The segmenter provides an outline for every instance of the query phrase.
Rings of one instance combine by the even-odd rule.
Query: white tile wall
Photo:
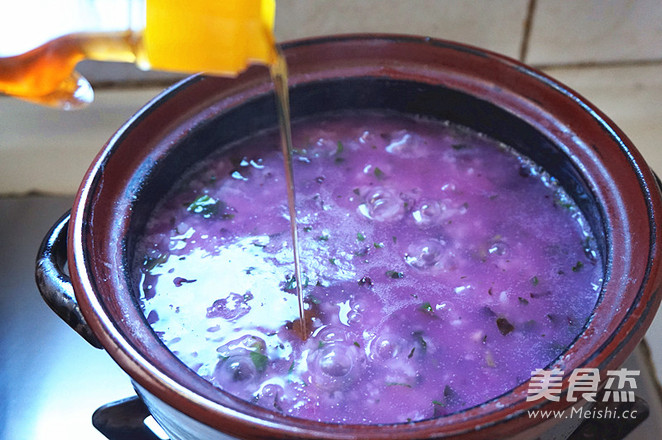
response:
[[[37,191],[55,194],[74,194],[88,167],[99,150],[115,131],[142,106],[160,92],[162,88],[123,90],[101,90],[96,93],[95,102],[82,111],[67,112],[44,108],[9,98],[0,98],[0,194],[18,194],[30,191]]]
[[[576,90],[600,109],[622,129],[642,154],[652,169],[662,175],[662,63],[653,65],[581,68],[548,68],[545,72]]]
[[[278,0],[275,32],[278,40],[282,41],[317,35],[324,35],[355,32],[401,33],[422,35],[460,41],[516,57],[519,53],[527,10],[528,0],[494,0],[478,2],[460,2],[456,0],[307,0]]]
[[[662,1],[656,0],[537,0],[532,25],[526,62],[536,64],[566,64],[600,62],[617,62],[654,59],[662,61]]]

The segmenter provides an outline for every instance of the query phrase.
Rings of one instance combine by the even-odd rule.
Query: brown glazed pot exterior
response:
[[[419,37],[355,35],[301,41],[286,45],[285,53],[290,69],[292,112],[295,117],[325,110],[380,107],[427,115],[467,125],[522,150],[558,178],[587,214],[598,237],[606,266],[606,281],[592,320],[568,351],[552,365],[570,373],[576,367],[600,368],[602,378],[607,370],[619,367],[643,336],[659,305],[661,200],[655,178],[629,140],[602,113],[570,89],[515,61],[465,45]],[[557,421],[528,418],[527,409],[565,409],[568,402],[526,401],[528,382],[492,401],[453,415],[414,423],[391,425],[335,425],[290,418],[250,404],[219,391],[181,364],[154,335],[139,309],[128,275],[133,239],[151,208],[181,171],[227,141],[276,122],[271,85],[266,69],[255,66],[235,80],[198,76],[187,79],[155,99],[118,131],[98,155],[82,183],[73,208],[69,231],[68,262],[76,297],[85,319],[104,348],[131,377],[156,415],[173,425],[171,412],[178,412],[207,426],[200,438],[212,438],[217,431],[249,438],[391,438],[396,439],[450,437],[490,439],[509,437],[534,438]]]

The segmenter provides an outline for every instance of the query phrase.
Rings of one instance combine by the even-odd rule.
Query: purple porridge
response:
[[[603,265],[584,216],[555,180],[533,162],[496,141],[466,129],[437,121],[392,114],[351,113],[304,120],[293,125],[298,221],[309,337],[304,343],[296,332],[298,312],[283,165],[276,130],[257,134],[207,160],[181,179],[155,210],[136,249],[136,274],[144,314],[156,333],[182,362],[218,387],[265,408],[296,417],[336,423],[399,423],[442,416],[491,400],[530,378],[532,370],[547,366],[573,342],[589,319],[602,286]]]

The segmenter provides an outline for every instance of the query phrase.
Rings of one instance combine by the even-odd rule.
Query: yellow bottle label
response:
[[[236,75],[252,63],[272,64],[276,56],[273,35],[273,27],[275,16],[275,0],[146,0],[146,20],[139,63],[146,68],[192,73],[207,72],[222,75]]]

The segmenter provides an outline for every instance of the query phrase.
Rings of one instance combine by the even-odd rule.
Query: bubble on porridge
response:
[[[181,361],[218,388],[272,411],[321,422],[378,424],[421,420],[461,411],[502,395],[537,369],[546,366],[579,336],[596,302],[602,283],[601,253],[580,208],[546,172],[519,174],[523,159],[494,140],[455,125],[416,117],[359,112],[326,115],[299,120],[293,131],[299,234],[303,270],[304,310],[311,334],[304,342],[296,331],[298,312],[282,162],[277,131],[261,132],[222,148],[181,178],[153,211],[136,248],[133,269],[143,311],[153,330]],[[249,180],[232,178],[233,170]]]
[[[386,360],[394,358],[401,353],[405,345],[404,339],[394,334],[386,332],[372,338],[368,345],[368,349],[369,357],[374,360]]]
[[[263,339],[253,335],[247,335],[231,341],[217,348],[218,355],[219,359],[213,371],[211,381],[220,385],[232,392],[235,390],[243,390],[247,387],[256,387],[259,379],[267,369],[269,361],[267,354],[267,345]]]
[[[442,201],[433,200],[429,201],[425,200],[418,203],[418,207],[411,214],[416,224],[420,226],[425,226],[434,224],[438,224],[452,216],[452,210],[449,210],[446,204]]]
[[[423,270],[437,267],[443,269],[449,269],[453,267],[454,263],[454,252],[444,239],[426,238],[413,243],[409,245],[405,257],[406,263],[413,267]]]
[[[311,141],[305,150],[308,154],[308,156],[313,158],[322,156],[329,157],[341,152],[340,150],[344,148],[344,143],[338,139],[338,133],[324,129],[322,132],[317,134]]]
[[[343,326],[326,325],[321,327],[315,332],[314,337],[315,340],[319,341],[318,343],[326,344],[334,342],[345,342],[352,338],[351,334],[347,328]]]
[[[228,320],[235,320],[249,313],[252,307],[247,303],[254,297],[250,292],[246,292],[245,294],[241,295],[237,293],[231,293],[224,298],[216,300],[207,310],[206,316],[209,318],[219,317]]]
[[[221,358],[218,362],[214,371],[212,381],[227,388],[233,389],[243,389],[247,383],[254,383],[260,377],[260,373],[253,358],[256,352],[245,350],[234,353],[229,356]]]
[[[337,346],[340,344],[333,344],[323,348],[320,352],[318,359],[319,366],[322,372],[327,375],[333,377],[339,377],[347,375],[350,371],[354,363],[352,358],[347,351],[340,347]]]
[[[267,382],[262,384],[259,390],[255,393],[254,397],[257,401],[258,404],[268,409],[273,410],[284,411],[283,405],[287,399],[286,389],[281,384]]]
[[[309,363],[310,375],[312,383],[323,389],[347,389],[359,375],[361,369],[365,361],[365,354],[359,347],[348,341],[337,341],[326,343],[320,341],[317,349],[313,351],[310,356]]]
[[[339,319],[342,323],[351,327],[361,325],[361,326],[372,325],[378,322],[380,318],[382,307],[380,302],[377,297],[368,292],[363,292],[363,294],[352,295],[350,299],[345,302],[346,307],[341,307]]]
[[[363,203],[359,205],[358,209],[361,214],[370,219],[375,220],[380,222],[398,220],[404,215],[404,202],[400,197],[399,193],[387,188],[381,187],[374,187],[366,190],[363,194]]]
[[[488,244],[487,253],[489,255],[502,256],[506,254],[508,250],[508,246],[507,244],[500,235],[499,235],[492,238]]]

